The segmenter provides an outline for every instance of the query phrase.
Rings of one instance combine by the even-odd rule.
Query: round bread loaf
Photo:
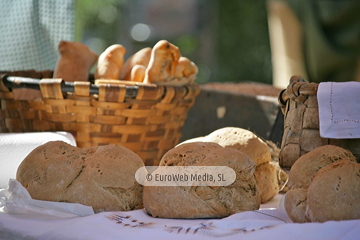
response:
[[[52,141],[38,147],[31,152],[21,163],[17,171],[16,178],[28,191],[33,199],[52,201],[76,203],[92,206],[95,212],[106,211],[127,211],[142,208],[142,194],[143,186],[138,183],[135,179],[135,173],[139,168],[144,166],[143,161],[135,153],[128,149],[118,145],[112,145],[84,148],[78,148],[61,141]]]
[[[342,160],[334,163],[323,168],[317,172],[312,182],[311,183],[307,193],[307,205],[306,214],[312,222],[323,222],[332,220],[335,221],[355,219],[360,219],[360,164],[346,160]]]
[[[298,223],[302,223],[309,222],[306,216],[305,211],[306,213],[307,199],[307,189],[299,188],[297,189],[291,189],[286,193],[284,201],[285,210],[292,221]]]
[[[350,151],[340,147],[332,145],[327,145],[318,147],[311,151],[301,156],[293,165],[290,170],[289,175],[289,179],[288,186],[290,189],[303,188],[308,188],[315,174],[319,170],[323,167],[328,165],[334,162],[344,159],[348,159],[351,161],[356,162],[356,159]]]
[[[160,166],[227,166],[232,168],[236,174],[236,179],[231,185],[225,186],[144,186],[143,198],[144,206],[147,212],[154,217],[173,218],[218,218],[225,217],[238,212],[260,209],[260,196],[256,186],[254,175],[255,164],[248,156],[237,150],[233,149],[226,149],[215,143],[208,143],[195,142],[180,145],[168,151],[161,159]]]
[[[216,143],[226,148],[230,148],[239,150],[251,158],[256,163],[255,175],[255,179],[257,183],[259,192],[261,196],[261,203],[264,203],[271,199],[279,193],[279,183],[277,179],[277,172],[275,168],[268,163],[271,161],[271,152],[267,144],[261,139],[249,130],[235,127],[225,127],[215,131],[206,136],[190,139],[180,144],[194,142],[211,142]]]

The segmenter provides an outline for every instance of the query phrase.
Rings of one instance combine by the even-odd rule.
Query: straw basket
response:
[[[17,132],[67,131],[73,134],[79,147],[86,147],[113,144],[121,145],[137,153],[143,160],[146,165],[158,165],[161,158],[164,153],[175,146],[180,140],[183,125],[188,111],[193,105],[200,88],[195,84],[179,87],[161,86],[146,84],[135,84],[130,82],[118,81],[114,83],[107,83],[93,84],[93,78],[88,82],[65,82],[60,79],[51,79],[52,75],[51,71],[38,72],[30,70],[29,71],[7,72],[6,75],[2,74],[0,80],[0,133]],[[34,100],[15,100],[12,89],[19,87],[40,89],[42,97]]]
[[[299,157],[303,155],[317,147],[325,145],[334,145],[342,147],[351,151],[358,160],[360,159],[360,139],[337,139],[321,138],[319,130],[319,117],[317,95],[318,84],[305,82],[300,76],[294,76],[290,79],[290,83],[287,88],[280,93],[279,97],[279,101],[282,111],[284,114],[284,131],[281,145],[281,149],[279,159],[281,167],[286,170],[290,170],[291,167]]]

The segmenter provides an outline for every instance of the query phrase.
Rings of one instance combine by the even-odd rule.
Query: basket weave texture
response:
[[[146,165],[158,165],[162,155],[178,143],[182,134],[182,127],[187,117],[187,112],[193,105],[200,90],[199,86],[195,84],[179,87],[161,86],[140,84],[136,87],[136,94],[132,97],[127,97],[128,86],[121,84],[114,84],[102,83],[98,85],[98,94],[90,94],[90,82],[74,82],[74,92],[63,93],[61,87],[62,79],[51,79],[52,71],[37,72],[29,70],[29,71],[7,72],[8,75],[41,79],[40,86],[42,98],[33,100],[16,100],[12,91],[0,83],[0,133],[17,132],[67,131],[73,134],[79,147],[86,147],[113,144],[121,145],[133,151],[141,157]]]
[[[283,169],[289,170],[298,158],[316,148],[325,145],[334,145],[342,147],[351,151],[358,160],[360,159],[360,139],[332,139],[320,137],[319,126],[319,116],[317,94],[318,84],[305,82],[300,76],[294,76],[290,79],[290,83],[287,88],[280,93],[279,97],[279,101],[282,111],[284,114],[284,130],[279,158],[280,164]]]

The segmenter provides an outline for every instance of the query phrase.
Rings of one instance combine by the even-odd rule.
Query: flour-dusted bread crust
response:
[[[133,152],[119,145],[112,145],[84,148],[78,148],[61,141],[53,141],[40,146],[32,151],[23,161],[18,168],[16,178],[29,192],[32,198],[41,200],[78,203],[90,206],[92,206],[95,212],[106,211],[127,211],[142,208],[142,194],[143,186],[136,182],[135,177],[135,173],[139,168],[144,166],[143,161]]]
[[[218,187],[210,186],[195,186],[191,187],[183,186],[145,186],[143,194],[144,207],[148,213],[154,217],[171,218],[219,218],[228,216],[235,213],[246,211],[259,209],[260,205],[260,196],[256,184],[254,176],[255,164],[248,156],[235,149],[226,149],[215,143],[205,143],[195,142],[180,145],[168,151],[163,157],[159,166],[229,166],[236,172],[236,178],[235,182],[228,186],[222,186]]]
[[[306,214],[312,222],[323,222],[332,220],[335,221],[355,219],[360,219],[360,163],[357,163],[346,160],[342,160],[324,167],[318,171],[310,185],[307,194],[307,207]]]
[[[226,127],[217,130],[213,132],[206,136],[203,140],[205,142],[212,142],[217,143],[222,146],[228,148],[233,148],[239,150],[247,155],[258,165],[270,162],[271,158],[271,153],[267,144],[251,131],[245,129],[234,127]]]
[[[261,203],[265,203],[274,197],[279,193],[279,186],[276,168],[271,164],[269,163],[264,163],[257,166],[256,167],[254,174],[258,190],[259,190],[261,199]]]
[[[302,155],[293,165],[289,173],[289,179],[288,186],[290,189],[303,188],[308,188],[311,182],[317,171],[323,167],[343,159],[347,159],[356,163],[356,159],[350,151],[340,147],[332,145],[326,145],[314,149],[306,154]]]

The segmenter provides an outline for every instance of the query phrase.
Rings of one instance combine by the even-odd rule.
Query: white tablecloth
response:
[[[127,212],[105,212],[83,217],[62,218],[53,216],[37,215],[19,215],[0,212],[0,239],[136,239],[151,240],[170,239],[174,240],[179,239],[287,239],[295,240],[300,239],[359,239],[360,233],[360,220],[356,220],[335,222],[298,224],[292,223],[287,214],[276,208],[282,195],[278,195],[271,201],[262,205],[260,210],[240,213],[221,219],[196,219],[192,220],[152,218],[143,209]]]

